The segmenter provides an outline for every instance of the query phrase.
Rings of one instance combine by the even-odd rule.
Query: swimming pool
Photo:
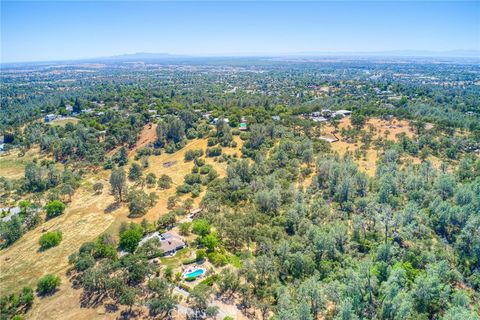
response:
[[[185,273],[184,276],[186,278],[195,278],[204,274],[205,272],[205,270],[203,269],[197,269],[191,272]]]

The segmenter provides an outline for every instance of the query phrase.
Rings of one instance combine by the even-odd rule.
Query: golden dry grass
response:
[[[101,195],[94,194],[90,187],[90,183],[84,183],[76,193],[64,214],[48,221],[26,234],[10,247],[0,252],[0,272],[1,293],[20,288],[25,285],[34,285],[37,279],[48,273],[59,273],[67,269],[68,263],[68,256],[77,250],[83,242],[91,241],[108,228],[115,218],[112,214],[105,214],[104,210],[109,203],[113,202],[113,198],[106,189]],[[59,246],[40,252],[38,242],[41,234],[46,231],[59,230],[63,232],[63,239]]]
[[[188,142],[183,149],[175,153],[149,157],[150,167],[144,171],[144,175],[152,171],[158,177],[162,174],[166,174],[172,177],[174,186],[166,191],[155,188],[145,190],[149,192],[155,191],[159,197],[159,201],[144,217],[133,219],[128,218],[128,210],[125,205],[110,213],[106,213],[105,209],[115,201],[109,190],[109,170],[100,170],[86,177],[68,205],[64,214],[48,221],[26,234],[10,247],[0,252],[0,294],[20,290],[22,286],[29,285],[34,287],[39,277],[50,273],[60,275],[63,282],[59,291],[53,296],[36,300],[32,309],[28,314],[29,319],[109,319],[119,315],[105,313],[102,307],[95,309],[80,308],[79,301],[81,290],[74,290],[70,285],[65,273],[68,268],[68,256],[77,251],[80,245],[87,241],[91,241],[104,232],[108,232],[116,235],[122,222],[134,221],[138,222],[144,218],[150,221],[154,221],[167,212],[167,201],[169,197],[175,194],[175,186],[183,183],[184,176],[192,171],[193,161],[185,162],[184,155],[188,150],[201,149],[205,150],[207,146],[207,139],[196,139]],[[63,239],[59,246],[47,250],[39,253],[38,239],[45,230],[60,230],[63,234]],[[9,168],[22,167],[22,160],[29,157],[21,157],[18,163],[18,158],[11,154],[5,157],[4,163],[8,163],[8,167],[2,168],[2,176]],[[213,158],[206,158],[206,163],[213,166],[221,176],[225,175],[227,163],[215,162]],[[233,148],[223,148],[224,153],[231,154],[236,153],[240,156],[242,143],[239,137],[235,137],[239,147]],[[95,182],[102,182],[105,190],[100,194],[95,194],[92,187]],[[175,161],[174,166],[165,167],[164,162]],[[198,206],[204,192],[196,199],[194,205]],[[133,162],[134,152],[130,152],[130,162]],[[149,141],[140,139],[142,145],[146,145]],[[18,176],[23,175],[24,167],[19,170]]]
[[[58,290],[54,295],[36,299],[32,308],[27,314],[27,319],[38,320],[47,320],[68,319],[72,320],[95,319],[114,319],[119,315],[114,313],[106,314],[102,308],[92,309],[94,308],[81,308],[79,303],[82,292],[81,290],[72,289],[70,282],[64,277],[62,277],[62,282]]]
[[[387,140],[397,141],[397,135],[403,133],[409,138],[413,138],[415,135],[408,121],[395,119],[388,120],[384,120],[376,118],[370,118],[362,129],[372,134],[372,140],[382,139]],[[349,117],[341,119],[338,128],[340,129],[335,134],[340,140],[330,144],[333,151],[337,152],[342,156],[349,152],[353,153],[361,148],[361,143],[348,143],[341,135],[341,130],[351,128],[351,122]],[[365,157],[355,160],[361,170],[372,176],[375,174],[376,167],[376,163],[380,154],[379,151],[375,150],[373,143],[368,150],[367,148]],[[321,136],[326,137],[333,137],[335,129],[329,122],[321,128]]]
[[[65,274],[68,267],[68,256],[77,251],[82,243],[93,240],[107,229],[127,208],[121,208],[111,214],[104,213],[105,208],[115,200],[105,188],[101,194],[95,194],[92,189],[93,183],[100,181],[107,187],[108,172],[103,171],[85,180],[75,194],[63,215],[52,219],[26,234],[12,246],[0,252],[0,290],[1,294],[12,291],[19,291],[22,286],[28,285],[35,287],[37,279],[46,274],[56,274],[62,277],[62,283],[57,293],[52,296],[36,299],[34,305],[27,315],[29,319],[109,319],[98,310],[81,308],[79,302],[81,291],[73,289]],[[38,251],[38,240],[44,230],[60,230],[63,234],[63,239],[60,245],[42,252]]]
[[[30,162],[35,158],[40,160],[47,159],[51,159],[51,156],[48,156],[41,154],[39,148],[35,147],[26,152],[25,154],[21,154],[20,150],[16,149],[7,152],[0,155],[0,176],[10,179],[17,179],[23,177],[26,165]]]
[[[159,177],[163,174],[169,175],[172,178],[173,184],[171,188],[166,190],[159,190],[155,188],[146,189],[147,192],[156,191],[159,198],[155,206],[149,210],[147,214],[143,217],[148,220],[155,221],[162,215],[169,211],[167,207],[168,198],[175,195],[176,191],[176,186],[183,184],[185,175],[190,173],[194,165],[193,161],[185,162],[184,157],[185,153],[190,150],[202,149],[205,153],[207,146],[207,139],[197,139],[191,141],[183,148],[177,152],[170,154],[165,153],[159,156],[149,156],[149,167],[145,170],[145,174],[152,173]],[[203,156],[207,164],[212,165],[221,177],[225,176],[227,164],[214,161],[214,158],[207,158]],[[240,149],[243,143],[238,136],[234,136],[236,142],[237,140],[237,148],[222,148],[223,153],[232,155],[236,153],[237,155],[241,154]],[[204,193],[203,191],[200,196],[194,199],[194,206],[198,206]],[[175,163],[169,167],[163,165],[168,162]]]
[[[377,150],[373,149],[373,145],[372,147],[366,150],[366,156],[359,159],[355,159],[355,161],[359,167],[359,169],[371,176],[375,174],[376,167],[376,163],[379,155]],[[337,152],[342,156],[349,152],[353,153],[360,148],[360,143],[353,144],[341,140],[331,144],[332,150]]]

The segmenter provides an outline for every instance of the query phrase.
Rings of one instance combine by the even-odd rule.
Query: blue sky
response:
[[[1,1],[1,62],[35,61],[97,57],[139,52],[204,55],[253,54],[275,54],[318,51],[349,52],[362,52],[400,50],[428,50],[435,51],[458,50],[480,50],[480,2],[411,1],[395,2],[391,1],[283,2],[266,1],[262,2],[159,2],[121,1],[83,2],[65,1],[47,2]]]

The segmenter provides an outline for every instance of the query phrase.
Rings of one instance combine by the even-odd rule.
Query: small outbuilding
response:
[[[47,122],[49,122],[55,120],[58,116],[54,114],[48,114],[44,117],[44,121]]]
[[[350,116],[352,113],[352,111],[346,110],[338,110],[332,113],[332,117],[343,117]]]

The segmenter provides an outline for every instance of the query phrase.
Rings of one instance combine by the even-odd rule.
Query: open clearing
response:
[[[63,215],[48,221],[26,234],[14,244],[8,248],[0,252],[0,266],[1,272],[0,276],[1,290],[2,294],[13,289],[17,290],[25,285],[34,285],[37,279],[43,275],[50,273],[60,273],[68,267],[68,255],[78,250],[79,246],[84,242],[93,240],[107,228],[113,221],[114,217],[103,212],[106,206],[114,200],[105,189],[101,195],[96,195],[91,189],[87,180],[77,191]],[[60,230],[63,234],[63,239],[59,246],[40,252],[38,242],[43,230],[47,231]]]
[[[17,179],[23,177],[24,175],[26,165],[30,162],[35,158],[40,160],[47,159],[51,159],[51,156],[41,155],[38,147],[36,147],[31,149],[22,155],[19,149],[17,149],[3,153],[0,153],[0,176],[10,179]]]
[[[73,289],[66,275],[68,267],[68,256],[77,251],[82,243],[93,240],[110,226],[115,219],[114,215],[104,213],[105,208],[114,201],[107,188],[106,171],[84,181],[73,197],[64,214],[48,221],[26,234],[12,246],[0,252],[0,271],[1,294],[11,291],[19,291],[22,286],[29,285],[35,287],[37,279],[46,274],[56,274],[62,277],[62,283],[57,294],[48,297],[35,299],[34,305],[27,315],[29,319],[106,319],[105,315],[99,316],[98,312],[94,309],[81,308],[79,302],[81,291]],[[38,252],[38,240],[44,230],[60,230],[63,234],[63,239],[59,246],[47,250],[43,252]],[[91,185],[100,180],[106,187],[102,194],[94,194]],[[127,208],[120,208],[115,214],[120,215]]]
[[[207,139],[197,139],[191,141],[183,148],[177,152],[170,154],[164,153],[159,156],[149,156],[149,166],[143,174],[154,173],[158,178],[163,174],[169,175],[172,179],[173,183],[171,188],[166,190],[159,190],[155,188],[145,189],[146,192],[157,191],[159,198],[157,204],[143,217],[136,220],[140,220],[144,218],[151,221],[156,221],[162,215],[168,212],[167,206],[168,198],[176,194],[176,186],[183,184],[185,175],[190,173],[194,165],[193,161],[184,162],[184,157],[185,153],[190,150],[202,149],[205,153],[207,146]],[[221,178],[226,175],[227,162],[220,163],[214,160],[214,158],[203,157],[208,165],[209,163],[219,174]],[[238,136],[234,136],[237,143],[237,148],[222,148],[222,153],[228,154],[232,155],[236,153],[240,156],[241,152],[240,149],[243,143]],[[194,206],[198,206],[204,193],[194,199]],[[166,167],[164,163],[170,163],[173,165]],[[185,199],[189,196],[184,196],[181,198]]]
[[[387,140],[397,141],[397,135],[403,133],[409,138],[413,138],[415,135],[408,121],[394,119],[388,120],[384,120],[376,118],[372,118],[367,121],[362,130],[372,133],[372,140],[382,139]],[[329,144],[333,151],[337,152],[342,156],[349,152],[353,153],[361,148],[362,142],[353,143],[349,143],[342,137],[341,132],[342,129],[348,129],[352,127],[350,117],[342,118],[338,126],[339,130],[335,134],[340,140]],[[355,160],[361,170],[372,176],[375,174],[377,160],[379,156],[378,152],[374,147],[373,142],[370,147],[366,152],[366,156]],[[329,123],[321,127],[321,136],[329,138],[334,138],[335,128]]]
[[[53,126],[58,126],[65,127],[65,126],[67,123],[76,124],[80,121],[80,119],[73,117],[64,117],[66,118],[61,118],[55,119],[47,123]]]

